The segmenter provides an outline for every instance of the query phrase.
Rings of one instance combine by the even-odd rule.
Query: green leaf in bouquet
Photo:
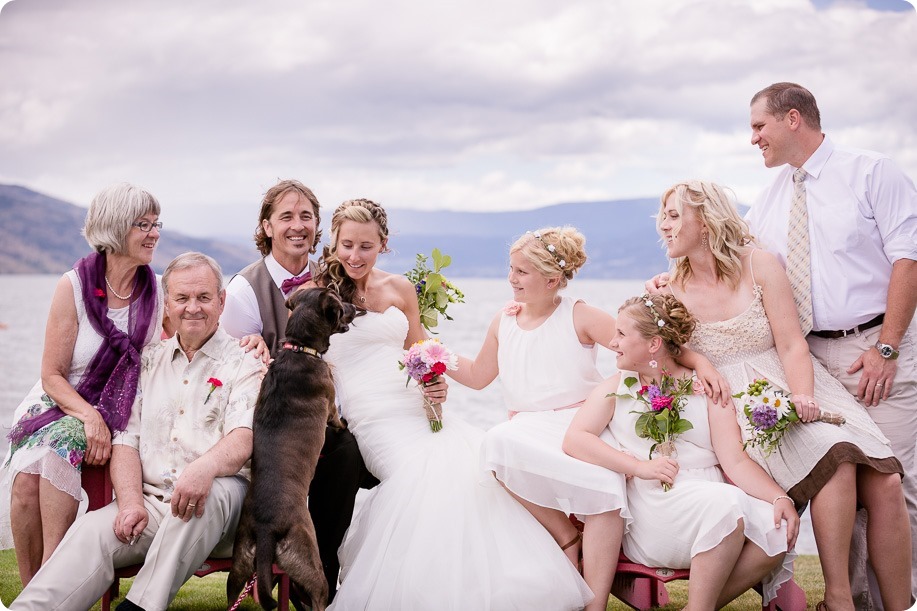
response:
[[[449,302],[448,296],[444,290],[441,289],[436,292],[435,297],[435,304],[437,309],[443,311]]]
[[[429,330],[438,326],[438,320],[435,310],[431,314],[427,313],[428,311],[421,314],[421,324]]]
[[[692,423],[687,420],[679,418],[674,427],[673,428],[674,433],[679,435],[694,428]]]
[[[426,282],[425,289],[428,293],[432,293],[439,290],[442,286],[443,281],[443,277],[439,274],[434,272],[429,274],[426,278]]]
[[[434,271],[439,272],[442,268],[446,266],[442,264],[443,256],[441,252],[437,247],[432,250],[432,256],[434,267]]]
[[[630,376],[626,378],[625,377],[624,383],[627,388],[630,388],[635,385],[638,381],[636,377]]]

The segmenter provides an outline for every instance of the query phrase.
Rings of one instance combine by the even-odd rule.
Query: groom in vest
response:
[[[253,335],[261,335],[272,357],[280,350],[289,313],[285,305],[286,298],[297,287],[311,280],[317,269],[317,264],[308,257],[315,252],[321,235],[319,202],[311,190],[297,180],[283,180],[268,190],[262,201],[255,242],[263,257],[234,275],[227,287],[226,305],[221,318],[221,326],[231,335],[241,339]],[[315,526],[320,554],[329,588],[329,603],[336,591],[339,568],[337,552],[352,518],[356,494],[365,469],[355,438],[349,430],[338,431],[328,428],[324,445],[309,492],[309,509]]]

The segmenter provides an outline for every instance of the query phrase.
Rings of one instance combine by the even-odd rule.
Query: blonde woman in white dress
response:
[[[673,263],[667,289],[683,302],[699,322],[688,346],[710,358],[736,393],[743,390],[755,379],[766,378],[774,387],[790,393],[803,423],[789,428],[776,451],[768,455],[755,446],[747,452],[784,488],[800,510],[809,502],[814,533],[825,581],[825,598],[819,610],[845,611],[854,609],[848,572],[848,558],[857,503],[865,507],[869,515],[867,533],[869,554],[886,610],[910,607],[911,533],[901,484],[902,468],[887,440],[864,409],[826,369],[812,357],[802,332],[787,273],[772,254],[757,248],[747,226],[723,188],[713,183],[694,180],[675,184],[663,194],[656,223]],[[843,427],[814,421],[822,407],[847,419]],[[745,439],[749,428],[743,409],[734,410]]]
[[[597,387],[575,417],[564,439],[565,452],[613,473],[630,477],[627,486],[628,503],[635,522],[623,541],[626,555],[633,560],[651,566],[691,569],[687,609],[696,610],[719,609],[763,579],[765,605],[774,598],[780,585],[791,579],[793,554],[787,555],[797,537],[799,520],[791,499],[766,473],[743,452],[739,427],[731,414],[700,394],[685,395],[682,416],[694,426],[674,439],[678,457],[649,457],[653,440],[639,437],[634,429],[639,415],[650,409],[633,395],[638,387],[661,383],[662,372],[676,380],[693,377],[694,372],[674,361],[694,328],[694,321],[683,305],[669,294],[629,299],[620,309],[612,349],[618,353],[616,363],[620,372]],[[622,452],[601,439],[609,427]],[[636,376],[638,383],[630,388],[623,381]],[[726,484],[720,466],[737,485]]]

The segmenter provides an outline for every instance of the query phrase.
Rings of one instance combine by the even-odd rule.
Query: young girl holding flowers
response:
[[[688,609],[718,609],[764,579],[764,604],[775,597],[778,586],[792,577],[792,555],[785,554],[794,544],[800,522],[790,498],[742,449],[740,432],[734,416],[691,388],[692,371],[675,361],[694,328],[694,320],[681,303],[669,294],[629,299],[620,309],[611,349],[618,353],[616,363],[620,372],[595,388],[570,425],[562,447],[570,454],[622,479],[626,474],[628,507],[634,519],[622,543],[629,559],[651,566],[691,569]],[[655,416],[670,406],[693,425],[674,439],[678,460],[664,456],[648,459],[654,441],[637,435],[638,418],[648,410]],[[603,438],[610,429],[621,450]],[[718,464],[738,486],[725,483]],[[652,392],[654,401],[640,396]],[[666,389],[667,380],[676,382]]]
[[[515,300],[493,318],[478,356],[473,360],[460,356],[458,370],[446,373],[460,383],[480,390],[500,375],[511,418],[487,432],[484,445],[484,465],[543,524],[575,565],[581,556],[584,576],[596,598],[587,609],[605,609],[626,522],[629,518],[622,477],[564,454],[561,447],[564,434],[577,409],[603,378],[596,368],[596,345],[608,346],[614,334],[615,320],[610,314],[559,293],[586,261],[585,237],[573,227],[550,227],[523,235],[511,246],[509,280]],[[584,518],[585,543],[566,515],[573,513]],[[710,386],[718,388],[717,374],[708,367]],[[603,438],[613,444],[609,434]]]

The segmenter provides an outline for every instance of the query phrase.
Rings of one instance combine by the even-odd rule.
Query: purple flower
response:
[[[653,400],[662,396],[662,393],[658,385],[653,384],[649,386],[644,395],[644,398],[648,401],[652,402]]]
[[[778,420],[778,416],[775,409],[766,405],[758,405],[751,411],[751,419],[752,423],[757,430],[766,430],[774,426]]]

